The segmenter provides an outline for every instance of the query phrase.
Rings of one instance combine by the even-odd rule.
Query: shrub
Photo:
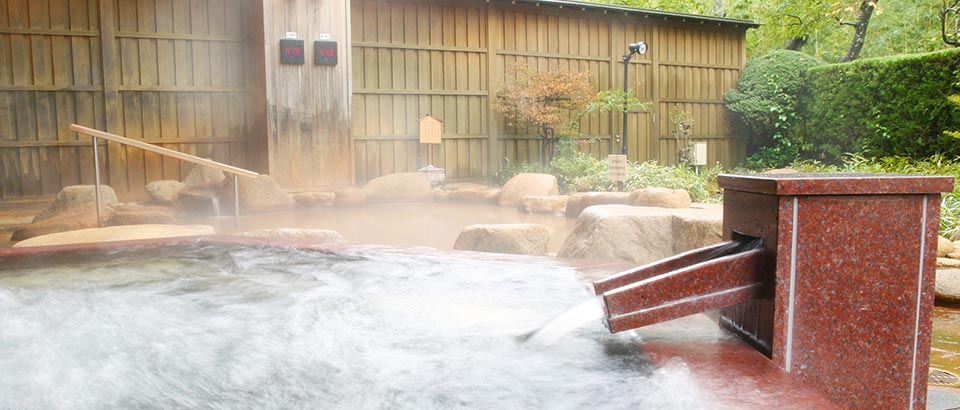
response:
[[[558,153],[550,163],[551,172],[557,177],[559,186],[566,192],[577,191],[575,184],[577,179],[586,176],[596,174],[606,174],[608,169],[605,161],[601,161],[590,155],[579,151],[576,139],[569,137],[561,137],[558,144]]]
[[[808,91],[804,101],[806,124],[806,157],[833,162],[841,161],[845,153],[856,153],[866,158],[897,156],[923,158],[939,153],[951,156],[960,155],[960,142],[945,135],[944,131],[960,128],[959,117],[946,96],[957,92],[956,73],[960,67],[960,49],[940,52],[863,60],[812,68],[806,74]]]
[[[538,165],[506,163],[497,174],[497,181],[501,185],[517,174],[527,172],[549,173],[556,176],[562,192],[567,193],[592,191],[611,192],[619,190],[618,183],[608,180],[608,164],[606,160],[600,160],[576,150],[576,142],[562,140],[560,152],[547,169]],[[628,162],[628,179],[623,186],[627,192],[648,187],[661,187],[686,190],[694,202],[720,202],[720,193],[716,177],[724,170],[719,164],[708,168],[703,166],[698,173],[695,169],[685,166],[662,166],[653,161],[646,162]]]
[[[624,188],[627,192],[648,187],[661,187],[686,190],[694,202],[720,202],[720,193],[717,183],[717,175],[723,170],[720,165],[708,168],[701,168],[699,173],[692,168],[684,166],[666,166],[658,165],[655,160],[646,162],[628,162],[628,177]],[[602,171],[578,177],[572,180],[567,186],[568,192],[587,191],[605,191],[610,192],[619,190],[618,184],[609,180],[607,173],[607,162],[602,160]]]
[[[804,53],[785,50],[779,50],[747,62],[742,72],[736,88],[728,92],[725,97],[726,107],[739,116],[743,126],[747,144],[748,153],[752,153],[747,165],[751,167],[771,167],[782,166],[796,159],[799,146],[799,134],[795,130],[800,123],[799,108],[800,96],[805,84],[804,73],[810,68],[821,64],[818,60]]]

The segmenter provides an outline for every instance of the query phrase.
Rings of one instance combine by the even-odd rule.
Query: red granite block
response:
[[[854,174],[822,175],[799,174],[783,176],[721,177],[721,186],[725,188],[724,232],[736,231],[763,238],[773,277],[773,297],[751,302],[723,310],[723,323],[769,353],[772,361],[804,383],[819,390],[837,402],[855,408],[924,408],[925,402],[940,192],[952,190],[953,178]]]

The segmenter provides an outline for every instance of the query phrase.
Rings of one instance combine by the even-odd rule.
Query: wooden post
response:
[[[116,36],[114,1],[110,0],[100,0],[99,5],[100,19],[99,17],[100,29],[104,103],[104,114],[106,122],[106,131],[110,133],[122,134],[121,125],[121,106],[118,93],[120,64],[119,63]],[[126,165],[122,159],[125,149],[122,145],[106,143],[108,148],[106,161],[109,177],[108,184],[122,191],[127,191],[126,180]],[[112,164],[117,160],[119,164]]]
[[[489,172],[488,177],[492,181],[499,168],[501,155],[499,141],[499,116],[494,107],[496,103],[498,88],[503,79],[498,57],[496,50],[501,41],[502,31],[502,21],[499,10],[490,5],[487,9],[487,78],[488,118]]]
[[[652,49],[650,58],[651,62],[652,77],[651,96],[653,106],[651,107],[652,115],[652,120],[650,123],[650,156],[649,160],[655,160],[659,162],[660,158],[660,143],[659,126],[656,122],[662,120],[660,113],[660,63],[662,52],[660,33],[660,27],[655,26],[651,29],[653,37],[651,41]]]

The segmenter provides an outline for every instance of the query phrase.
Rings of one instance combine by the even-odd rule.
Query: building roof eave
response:
[[[609,4],[594,3],[574,0],[505,0],[515,4],[519,3],[551,6],[561,8],[568,7],[594,10],[608,12],[616,12],[643,16],[663,18],[674,21],[708,23],[726,27],[741,28],[745,30],[751,28],[757,28],[761,26],[755,21],[713,16],[692,14],[657,10],[639,8],[635,7]]]

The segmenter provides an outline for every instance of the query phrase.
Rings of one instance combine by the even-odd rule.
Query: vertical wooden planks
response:
[[[472,164],[478,162],[483,149],[471,150],[472,140],[485,138],[485,98],[488,81],[486,64],[486,28],[482,8],[401,1],[389,4],[389,13],[378,12],[378,2],[354,2],[353,31],[362,35],[361,45],[353,48],[355,60],[363,62],[362,76],[354,76],[353,135],[357,166],[358,183],[387,173],[408,171],[430,163],[447,169],[447,175],[478,175],[484,168]],[[443,121],[444,139],[441,145],[433,147],[419,146],[417,120],[427,113]]]

